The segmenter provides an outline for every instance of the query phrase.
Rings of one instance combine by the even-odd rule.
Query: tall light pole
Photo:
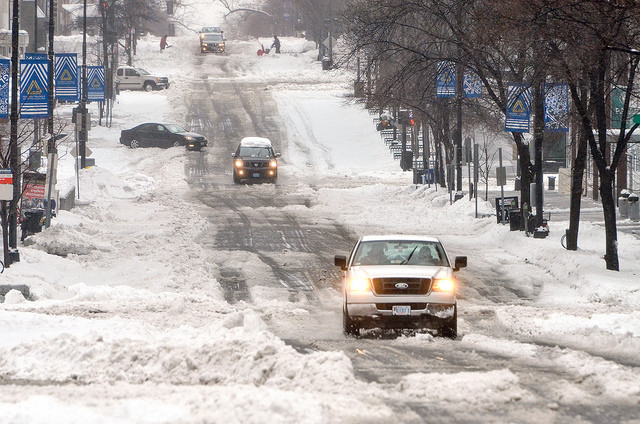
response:
[[[10,249],[14,249],[15,255],[10,256],[11,262],[20,260],[17,251],[17,202],[21,195],[21,173],[18,148],[18,74],[19,48],[19,0],[13,0],[12,41],[11,82],[11,109],[10,120],[11,124],[9,145],[10,165],[13,175],[13,198],[10,203],[9,214],[9,245]]]
[[[49,112],[47,130],[49,137],[47,144],[47,158],[48,175],[47,200],[45,214],[45,226],[47,229],[50,225],[52,208],[51,206],[52,192],[54,174],[54,167],[55,157],[57,153],[54,134],[54,123],[53,116],[55,103],[54,82],[54,57],[54,30],[55,8],[55,0],[49,0],[49,37],[48,48],[49,70],[48,82],[49,88],[49,96],[48,100],[49,106]]]
[[[81,159],[81,167],[83,170],[86,166],[86,152],[87,132],[86,121],[87,87],[87,77],[86,73],[87,69],[86,60],[86,43],[87,21],[87,0],[83,0],[83,33],[82,56],[83,63],[82,68],[82,88],[80,108],[81,118],[81,122],[79,134],[79,151]]]

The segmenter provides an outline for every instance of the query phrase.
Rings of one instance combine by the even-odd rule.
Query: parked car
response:
[[[225,40],[221,33],[206,33],[201,35],[200,40],[200,47],[201,53],[209,52],[218,53],[225,53]]]
[[[115,81],[119,90],[142,90],[149,91],[169,88],[170,85],[168,77],[158,76],[153,75],[144,69],[142,68],[136,68],[129,66],[121,66],[116,69]]]
[[[280,153],[275,153],[270,140],[262,137],[245,137],[241,141],[235,153],[232,153],[233,161],[233,181],[237,184],[243,181],[249,180],[254,181],[269,181],[275,183],[278,175],[278,163],[277,158],[280,157]]]
[[[361,328],[429,328],[438,330],[441,336],[453,338],[457,337],[457,316],[456,283],[454,272],[467,265],[467,256],[456,256],[452,265],[439,239],[432,237],[413,235],[388,235],[384,236],[364,236],[356,243],[349,256],[338,255],[334,256],[334,263],[341,268],[343,293],[343,327],[346,335],[358,335]]]
[[[154,147],[167,148],[180,146],[184,146],[189,150],[193,150],[198,151],[207,146],[207,139],[202,135],[188,131],[179,125],[173,124],[151,123],[145,123],[132,128],[121,131],[120,143],[135,149],[141,147]]]

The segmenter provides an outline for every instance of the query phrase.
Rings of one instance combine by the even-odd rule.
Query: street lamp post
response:
[[[17,203],[21,193],[21,169],[19,165],[18,138],[18,72],[19,50],[19,0],[13,0],[12,31],[12,49],[11,72],[11,107],[10,120],[11,124],[9,145],[10,165],[13,175],[13,198],[10,203],[9,214],[9,248],[13,249],[13,253],[9,255],[8,261],[5,265],[9,266],[13,261],[19,261],[19,256],[17,252]]]
[[[86,60],[86,43],[87,21],[87,0],[83,0],[83,33],[82,56],[83,63],[82,68],[82,88],[80,108],[81,120],[79,135],[79,152],[81,159],[80,166],[83,170],[86,166],[86,152],[87,132],[86,121],[87,89],[87,77],[86,73],[87,69]]]
[[[57,153],[54,134],[54,123],[53,116],[55,104],[54,81],[54,57],[54,30],[55,8],[55,0],[49,0],[49,33],[48,48],[49,70],[48,80],[49,88],[49,96],[48,100],[49,106],[49,113],[47,125],[47,130],[49,137],[47,144],[47,167],[48,181],[45,216],[45,228],[50,227],[52,207],[51,204],[54,175],[54,164]]]

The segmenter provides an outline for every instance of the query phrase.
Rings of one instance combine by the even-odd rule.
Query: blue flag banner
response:
[[[55,55],[55,98],[64,101],[69,101],[74,102],[79,100],[77,54],[75,53],[59,53]]]
[[[456,74],[455,63],[450,61],[441,61],[437,67],[437,74],[436,95],[440,98],[450,98],[456,96]]]
[[[482,96],[482,82],[479,76],[474,72],[465,72],[463,82],[464,93],[464,97],[469,98],[478,98]]]
[[[569,132],[569,92],[567,84],[549,83],[543,84],[544,98],[544,115],[545,129],[554,132]]]
[[[9,59],[0,59],[0,118],[8,118],[9,114],[10,83],[10,63],[11,63]]]
[[[24,119],[39,118],[47,118],[49,114],[49,99],[48,80],[49,64],[48,60],[36,59],[24,59],[20,61],[20,118]]]
[[[509,132],[529,132],[530,109],[532,96],[531,89],[528,85],[522,84],[509,84],[507,88],[507,101],[505,130]]]
[[[35,59],[44,60],[48,60],[48,57],[46,53],[26,53],[28,52],[24,53],[24,59],[31,60]]]
[[[105,72],[103,66],[87,66],[87,99],[89,102],[94,101],[105,101]]]

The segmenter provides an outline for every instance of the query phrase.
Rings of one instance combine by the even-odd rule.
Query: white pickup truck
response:
[[[167,77],[161,77],[153,75],[141,68],[136,68],[129,66],[119,66],[116,71],[115,81],[119,90],[142,90],[149,91],[169,88],[170,84]]]

